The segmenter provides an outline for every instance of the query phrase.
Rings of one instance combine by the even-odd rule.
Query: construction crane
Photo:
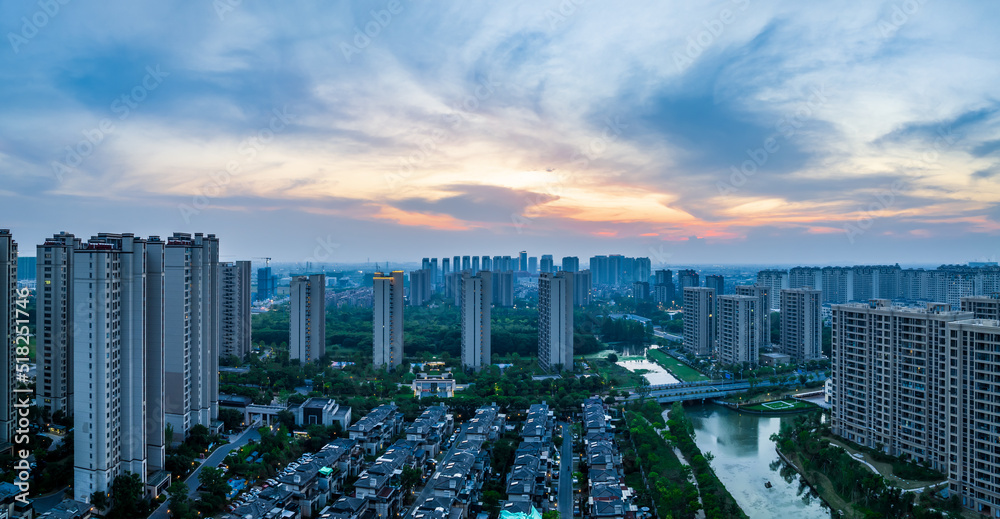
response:
[[[265,260],[265,265],[266,267],[269,266],[269,263],[271,259],[270,257],[253,257],[251,258],[252,260],[257,259],[261,259]]]

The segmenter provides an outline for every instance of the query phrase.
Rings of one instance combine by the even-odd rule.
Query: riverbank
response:
[[[820,498],[825,505],[845,519],[853,519],[862,517],[852,506],[833,490],[833,484],[826,476],[820,473],[807,474],[797,453],[790,457],[784,454],[776,445],[775,450],[780,459],[795,469],[801,478]]]

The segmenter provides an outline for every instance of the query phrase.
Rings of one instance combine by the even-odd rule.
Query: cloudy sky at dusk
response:
[[[102,2],[98,5],[71,0],[50,15],[34,2],[3,2],[0,14],[0,221],[28,251],[52,232],[219,233],[226,259],[264,255],[283,260],[407,260],[455,254],[590,254],[615,252],[665,263],[948,263],[997,257],[1000,247],[1000,2],[786,2],[602,2],[578,0],[479,3],[390,1],[352,2]]]

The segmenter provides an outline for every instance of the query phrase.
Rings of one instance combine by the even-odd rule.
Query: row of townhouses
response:
[[[585,426],[584,454],[588,470],[587,476],[589,494],[583,514],[588,517],[603,519],[634,519],[637,515],[637,506],[633,503],[634,491],[625,484],[621,455],[614,439],[613,426],[609,424],[606,407],[598,397],[586,399],[583,405],[584,422]]]

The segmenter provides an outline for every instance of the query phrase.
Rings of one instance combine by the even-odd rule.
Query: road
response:
[[[197,497],[199,485],[198,476],[202,468],[207,467],[218,467],[228,454],[233,450],[247,444],[250,440],[259,441],[260,435],[255,426],[247,429],[234,440],[227,444],[218,448],[202,463],[197,467],[185,481],[189,487],[189,497],[193,499]],[[148,517],[150,519],[167,519],[170,500],[168,499]]]
[[[561,423],[563,442],[560,454],[560,465],[559,498],[558,496],[560,517],[566,519],[573,517],[573,493],[572,476],[573,454],[572,448],[573,442],[573,433],[569,424]]]
[[[428,479],[427,483],[421,492],[417,497],[412,508],[405,514],[405,517],[411,517],[414,511],[430,497],[432,497],[433,489],[433,479]],[[447,463],[453,455],[458,446],[465,437],[465,431],[462,429],[455,441],[449,449],[440,463],[436,467],[440,467]]]

